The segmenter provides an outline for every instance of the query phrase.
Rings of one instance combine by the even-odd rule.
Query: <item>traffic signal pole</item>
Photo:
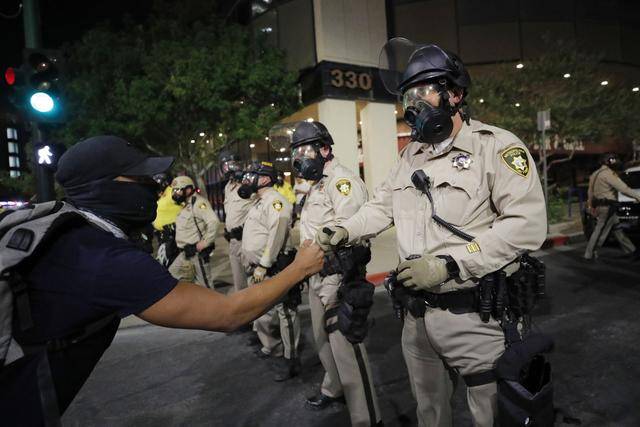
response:
[[[39,156],[36,149],[37,145],[45,140],[44,132],[38,122],[32,121],[31,123],[32,149],[36,179],[37,202],[39,203],[56,199],[55,195],[53,177],[51,170],[38,163]],[[23,0],[23,20],[25,36],[25,48],[37,49],[42,47],[41,28],[40,21],[39,0]]]

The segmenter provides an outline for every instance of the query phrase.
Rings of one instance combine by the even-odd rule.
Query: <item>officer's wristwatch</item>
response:
[[[447,255],[437,255],[437,257],[442,259],[445,260],[446,264],[445,265],[447,270],[448,276],[447,280],[452,280],[450,279],[458,278],[460,270],[458,265],[454,259],[451,256]]]

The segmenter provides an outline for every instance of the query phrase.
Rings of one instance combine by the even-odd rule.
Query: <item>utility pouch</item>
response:
[[[531,334],[521,341],[512,343],[497,362],[496,369],[496,376],[498,380],[498,419],[500,427],[531,426],[550,426],[554,424],[555,412],[553,402],[553,386],[551,378],[551,367],[544,354],[552,350],[553,342],[549,337],[539,334]]]

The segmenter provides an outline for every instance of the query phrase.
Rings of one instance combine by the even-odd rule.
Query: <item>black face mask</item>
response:
[[[410,126],[412,130],[412,139],[419,142],[429,144],[437,144],[449,138],[453,129],[452,113],[441,108],[435,108],[425,102],[420,110],[415,107],[408,107],[404,115],[404,119]],[[444,98],[441,103],[445,101]]]
[[[325,159],[318,153],[314,159],[308,158],[296,159],[293,164],[293,168],[295,169],[299,176],[305,179],[309,180],[316,181],[320,180],[323,176],[323,172],[325,163]]]
[[[237,170],[239,171],[231,171],[227,173],[227,179],[230,179],[239,182],[242,180],[244,173],[242,170]]]
[[[98,180],[78,186],[64,189],[67,197],[76,207],[86,209],[114,223],[124,231],[129,232],[134,229],[147,225],[155,220],[157,207],[157,185],[132,182],[105,180]]]
[[[172,193],[172,198],[176,204],[181,205],[181,204],[186,202],[188,196],[186,194],[186,188],[190,188],[189,187],[185,187],[180,194],[176,193]]]
[[[249,184],[243,184],[239,187],[238,191],[238,195],[243,199],[249,199],[253,193],[257,191],[257,188],[254,188],[254,186]]]

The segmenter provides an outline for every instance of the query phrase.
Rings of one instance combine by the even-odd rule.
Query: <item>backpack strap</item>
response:
[[[112,313],[86,325],[77,331],[60,338],[53,339],[41,344],[22,344],[23,351],[27,354],[29,354],[40,351],[45,349],[50,352],[55,352],[63,350],[89,337],[103,329],[119,317],[116,313]]]

